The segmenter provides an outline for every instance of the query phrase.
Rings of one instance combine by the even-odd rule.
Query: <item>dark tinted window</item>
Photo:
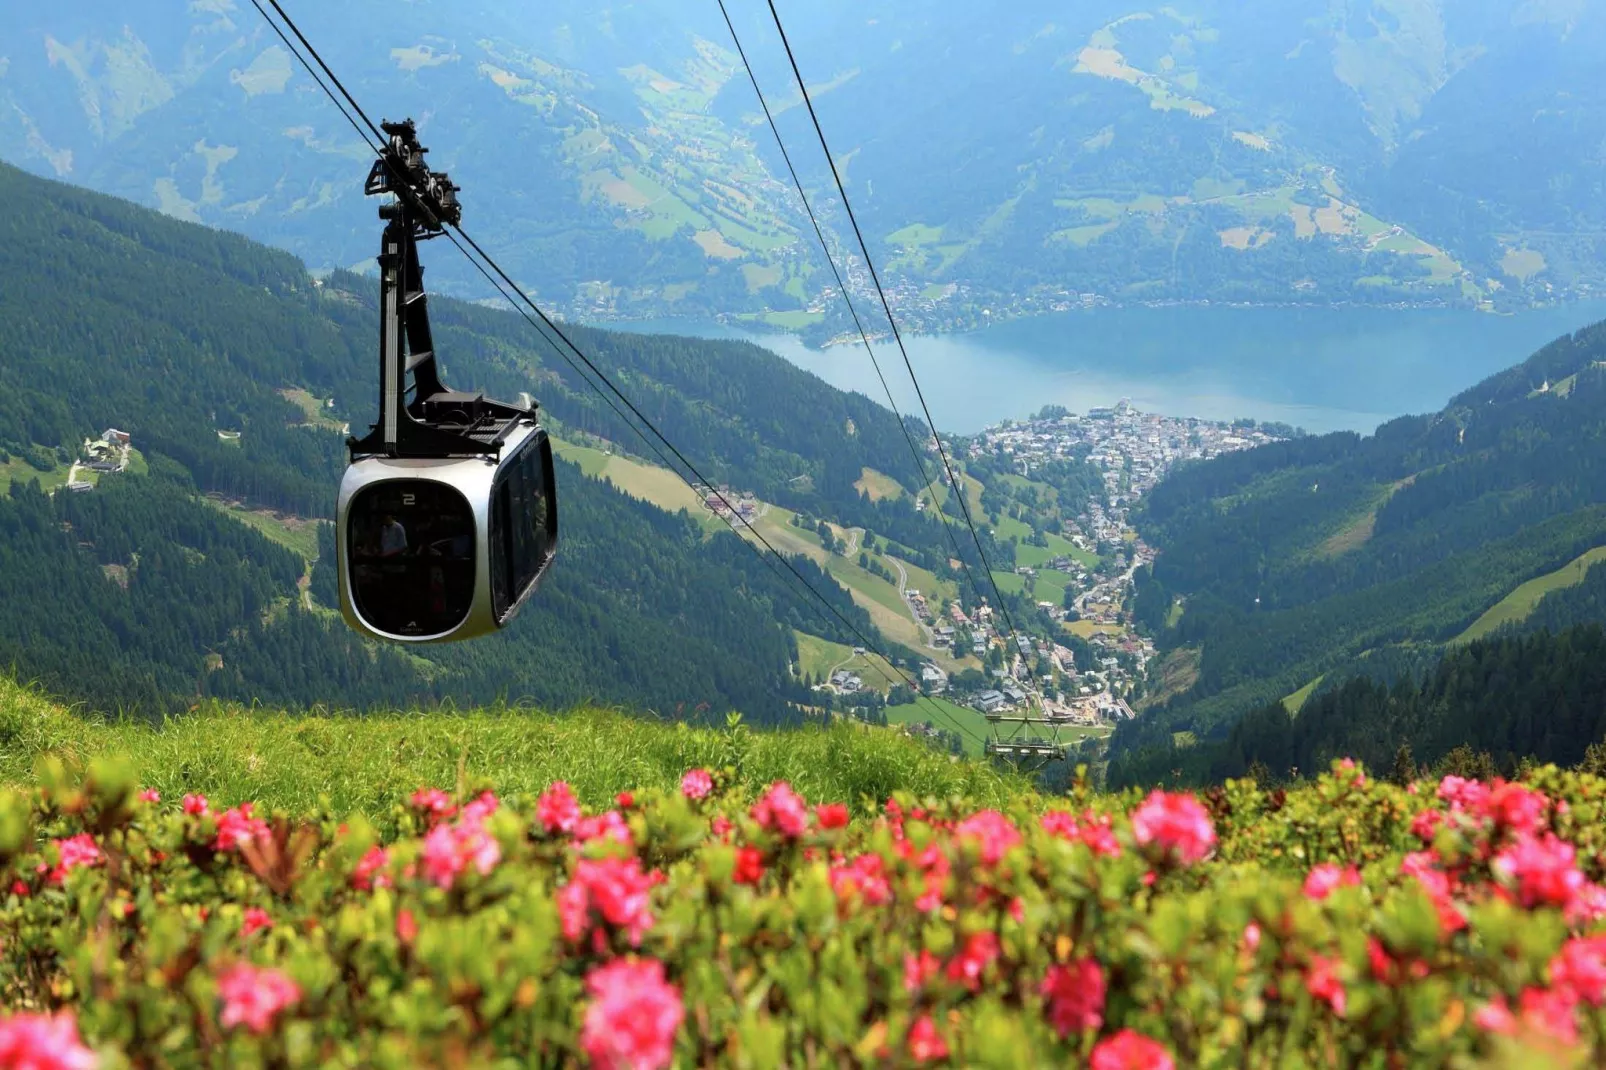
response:
[[[475,522],[468,503],[461,493],[449,486],[424,480],[394,480],[368,486],[354,497],[348,515],[350,586],[357,613],[378,631],[405,636],[439,635],[458,627],[468,615],[472,604],[475,578]]]
[[[491,504],[491,579],[494,609],[500,622],[539,578],[552,553],[557,518],[549,485],[550,459],[548,440],[543,433],[529,439],[517,455],[504,464],[493,485]]]

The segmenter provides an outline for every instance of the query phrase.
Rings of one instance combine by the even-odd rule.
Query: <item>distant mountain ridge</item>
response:
[[[1606,92],[1592,72],[1606,44],[1606,11],[1569,0],[1383,0],[1103,5],[1072,11],[1043,0],[1000,6],[941,0],[912,11],[898,5],[827,0],[783,12],[872,246],[909,321],[932,330],[1078,301],[1417,302],[1512,307],[1606,290],[1606,192],[1599,146],[1606,142]],[[824,332],[843,327],[811,236],[713,5],[681,0],[518,9],[502,0],[357,2],[294,12],[361,100],[381,114],[419,116],[438,164],[465,178],[470,223],[542,298],[578,316],[737,314]],[[372,240],[354,220],[363,157],[353,136],[250,8],[234,0],[198,0],[183,10],[94,2],[61,7],[11,5],[12,32],[0,50],[0,155],[30,167],[287,247],[317,267],[367,267]],[[736,5],[734,15],[809,187],[841,249],[852,241],[763,7]],[[442,284],[481,294],[455,265],[438,273]]]

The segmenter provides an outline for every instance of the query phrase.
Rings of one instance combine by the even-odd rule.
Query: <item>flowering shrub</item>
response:
[[[1520,784],[1446,781],[1399,789],[1342,762],[1310,786],[1269,793],[1243,781],[1205,793],[1098,796],[1079,783],[1068,798],[976,807],[961,799],[813,800],[784,782],[749,795],[725,770],[695,769],[665,785],[615,795],[609,809],[587,810],[561,782],[528,797],[502,798],[474,784],[449,792],[425,786],[377,822],[319,811],[299,819],[194,797],[163,803],[119,764],[97,760],[81,778],[48,761],[31,789],[0,794],[0,962],[0,1070],[23,1066],[218,1065],[579,1065],[612,1068],[811,1065],[1164,1067],[1501,1064],[1536,1051],[1547,1066],[1598,1065],[1606,1046],[1606,780],[1544,768]]]

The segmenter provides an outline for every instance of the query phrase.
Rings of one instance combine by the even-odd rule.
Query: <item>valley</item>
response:
[[[946,579],[908,560],[918,554],[873,530],[801,514],[727,486],[698,494],[667,470],[627,454],[614,442],[559,443],[559,455],[577,462],[585,474],[670,511],[684,511],[710,534],[730,527],[746,540],[812,561],[849,592],[884,641],[915,654],[921,663],[907,667],[927,699],[917,703],[907,677],[862,648],[798,631],[796,671],[815,693],[814,704],[872,724],[905,725],[974,756],[997,735],[1065,745],[1091,756],[1081,744],[1106,739],[1116,721],[1131,719],[1148,686],[1153,643],[1133,630],[1133,577],[1155,557],[1130,526],[1128,512],[1173,466],[1277,441],[1278,433],[1249,424],[1227,425],[1141,413],[1125,402],[1080,416],[1052,406],[1030,419],[1005,422],[974,437],[949,439],[949,450],[959,459],[969,507],[995,545],[991,583],[1015,600],[1013,632],[998,613],[990,584],[978,594],[964,586],[969,577],[945,567]],[[913,501],[917,512],[929,514],[950,498],[946,485],[912,494],[886,473],[865,467],[853,487],[869,502]],[[1019,715],[1044,716],[1045,724],[1007,720]]]
[[[540,391],[563,467],[566,568],[502,643],[469,657],[447,647],[407,656],[364,650],[328,612],[335,604],[331,532],[320,520],[343,453],[340,439],[368,404],[371,307],[364,282],[343,274],[309,286],[298,264],[234,240],[0,171],[39,219],[14,221],[14,298],[84,322],[91,335],[45,363],[28,347],[15,348],[10,369],[32,414],[7,418],[8,523],[67,526],[71,542],[13,544],[9,602],[15,619],[0,622],[4,650],[67,697],[163,710],[201,698],[272,694],[278,701],[339,701],[357,708],[516,689],[558,705],[600,695],[706,721],[737,708],[761,724],[787,723],[826,711],[873,726],[898,724],[971,755],[995,737],[1063,746],[1101,768],[1106,738],[1128,770],[1145,739],[1193,740],[1208,748],[1247,708],[1317,700],[1356,672],[1404,662],[1420,667],[1461,634],[1553,619],[1563,597],[1592,599],[1591,555],[1602,542],[1586,481],[1546,500],[1515,487],[1456,506],[1457,457],[1431,418],[1405,418],[1358,439],[1352,433],[1309,437],[1281,424],[1162,417],[1140,402],[1085,406],[1080,415],[1053,401],[1032,416],[985,421],[985,391],[1042,394],[1012,379],[1006,363],[981,376],[931,359],[942,340],[916,339],[927,382],[977,384],[960,397],[938,395],[938,415],[963,411],[967,434],[945,431],[990,573],[960,523],[958,500],[914,472],[893,414],[745,340],[619,334],[572,328],[600,365],[652,397],[658,421],[720,481],[698,489],[633,450],[631,432],[563,367],[532,348],[522,324],[502,311],[443,301],[437,335],[446,351],[478,354],[473,385],[495,392]],[[163,407],[151,407],[137,365],[93,360],[103,313],[85,307],[81,293],[48,288],[24,265],[60,255],[42,244],[51,227],[82,226],[85,245],[69,253],[87,279],[99,272],[95,244],[156,225],[163,236],[122,337],[160,339],[160,351],[186,369]],[[1480,389],[1515,413],[1555,413],[1560,444],[1584,433],[1600,357],[1590,348],[1499,374]],[[1168,339],[1190,333],[1197,347],[1233,345],[1254,332],[1247,310],[1184,311],[1148,339],[1115,341],[1125,310],[1096,310],[1092,339],[1138,373],[1160,360]],[[1212,586],[1211,570],[1241,568],[1232,518],[1276,515],[1266,552],[1278,587]],[[135,428],[128,470],[102,477],[86,492],[65,491],[92,428]],[[231,309],[230,338],[270,338],[261,324],[288,314],[319,357],[233,344],[228,368],[203,357],[223,322],[210,309]],[[1450,508],[1471,509],[1455,547],[1435,547],[1406,517],[1449,494]],[[761,537],[793,563],[844,618],[824,613],[739,541]],[[1545,315],[1481,320],[1492,352],[1508,340],[1549,329]],[[1214,520],[1187,501],[1240,464],[1259,474],[1211,493],[1228,512]],[[1461,398],[1447,410],[1466,434],[1516,432]],[[253,266],[255,291],[216,269],[214,249]],[[62,409],[56,383],[92,380],[100,389]],[[1399,435],[1424,435],[1423,457],[1392,460]],[[149,638],[140,649],[118,648],[107,619]],[[632,651],[628,673],[582,651]],[[872,636],[897,667],[854,650]],[[161,317],[186,323],[201,345],[176,338]],[[1321,390],[1323,365],[1305,368],[1307,389]],[[27,639],[43,623],[56,640],[47,648]],[[251,592],[207,603],[197,590]],[[1059,336],[1057,353],[1085,351],[1079,340]],[[98,284],[102,299],[123,300],[116,283]],[[45,593],[64,584],[78,593],[65,601]],[[1348,345],[1390,337],[1361,330]],[[928,473],[937,469],[929,440],[922,447]],[[855,359],[850,349],[826,351],[832,361]]]

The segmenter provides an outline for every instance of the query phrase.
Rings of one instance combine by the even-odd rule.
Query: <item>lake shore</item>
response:
[[[1313,431],[1370,430],[1398,415],[1439,410],[1454,394],[1526,358],[1553,338],[1606,318],[1606,300],[1498,315],[1467,309],[1215,305],[1107,306],[1008,321],[979,331],[944,335],[905,335],[906,346],[936,421],[945,430],[963,434],[1058,403],[1077,412],[1126,399],[1146,411],[1214,419],[1249,418],[1287,423]],[[748,340],[844,389],[857,391],[886,404],[886,396],[860,342],[814,349],[794,335],[758,332],[705,321],[660,320],[598,325],[633,331]],[[899,411],[919,408],[890,337],[871,344],[887,373]]]

